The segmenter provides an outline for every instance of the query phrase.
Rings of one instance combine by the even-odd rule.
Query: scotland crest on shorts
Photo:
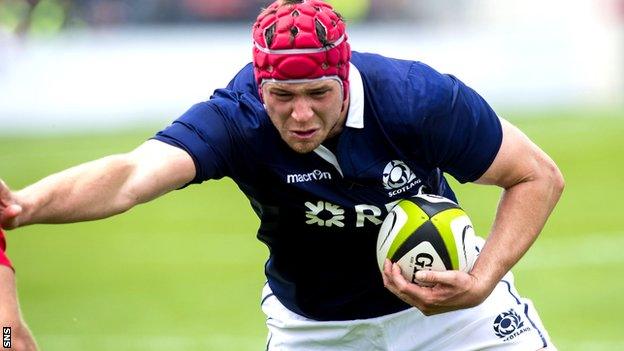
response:
[[[495,333],[498,337],[502,338],[506,341],[513,339],[523,333],[531,330],[531,326],[526,326],[520,315],[516,313],[512,308],[510,310],[502,313],[497,316],[494,322],[493,327]]]

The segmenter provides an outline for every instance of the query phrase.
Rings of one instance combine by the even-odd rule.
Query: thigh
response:
[[[302,350],[311,351],[323,350],[342,351],[350,350],[367,351],[384,350],[382,332],[377,324],[372,320],[340,321],[315,321],[296,314],[282,305],[276,297],[271,294],[266,286],[263,292],[262,308],[267,317],[266,325],[269,331],[266,350],[273,351],[298,351]]]
[[[520,297],[514,286],[511,272],[497,286],[489,298],[477,307],[431,316],[425,316],[415,308],[389,315],[365,320],[320,322],[311,320],[294,313],[283,306],[271,292],[267,285],[263,291],[262,309],[267,316],[267,326],[269,330],[266,350],[303,350],[310,351],[318,350],[417,351],[472,351],[477,350],[524,351],[536,351],[542,349],[556,351],[531,301]]]
[[[471,308],[427,317],[414,308],[410,314],[399,315],[395,320],[388,320],[386,328],[388,338],[394,346],[392,351],[412,351],[469,350],[534,351],[546,348],[550,351],[555,349],[531,301],[520,297],[513,284],[513,276],[509,274],[497,286],[491,295],[481,305]]]

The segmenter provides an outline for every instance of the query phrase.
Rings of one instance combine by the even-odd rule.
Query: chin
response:
[[[306,154],[311,152],[317,148],[313,146],[303,145],[290,145],[291,149],[292,149],[296,152],[302,154]]]
[[[291,149],[292,149],[296,152],[301,154],[305,154],[311,152],[316,149],[319,145],[321,143],[311,142],[291,142],[287,143]]]

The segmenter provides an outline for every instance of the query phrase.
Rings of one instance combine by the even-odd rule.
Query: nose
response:
[[[302,97],[300,97],[293,100],[293,108],[291,113],[291,117],[297,122],[304,123],[309,120],[313,118],[314,114],[311,105],[308,100]]]

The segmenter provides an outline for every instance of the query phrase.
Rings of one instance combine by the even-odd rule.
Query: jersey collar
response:
[[[364,128],[364,89],[361,75],[358,69],[350,62],[349,79],[349,86],[350,104],[345,124],[347,127],[360,129]]]
[[[349,91],[350,97],[350,104],[345,125],[350,128],[355,128],[360,129],[364,128],[364,91],[363,84],[360,72],[354,65],[350,63],[349,79],[350,83]],[[334,166],[341,176],[344,177],[343,172],[336,156],[333,152],[321,144],[313,151],[320,157]]]

